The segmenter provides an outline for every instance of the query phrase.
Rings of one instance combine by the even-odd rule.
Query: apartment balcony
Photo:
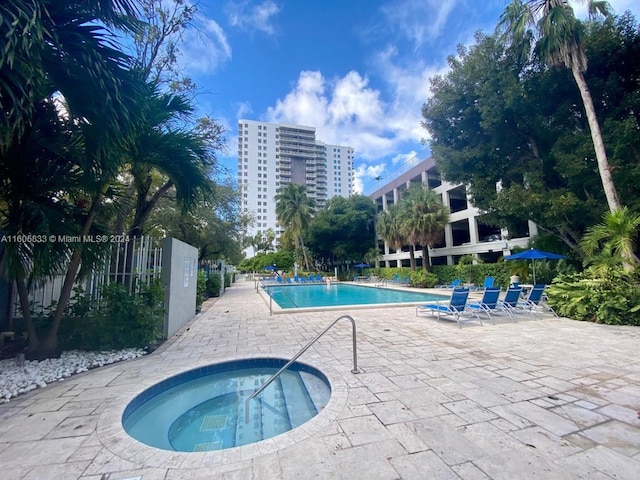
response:
[[[315,159],[315,154],[309,150],[297,148],[284,148],[280,147],[280,155],[283,156],[296,157],[300,158],[300,157],[308,159]]]
[[[281,128],[279,132],[279,140],[302,141],[313,142],[315,146],[315,132],[310,131],[306,130],[290,129],[284,130]]]

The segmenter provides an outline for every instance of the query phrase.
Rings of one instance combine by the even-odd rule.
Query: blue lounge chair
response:
[[[509,313],[515,322],[515,316],[513,315],[517,313],[518,304],[522,291],[522,287],[509,287],[507,291],[503,300],[498,300],[498,308],[504,311]]]
[[[473,289],[476,290],[485,289],[494,287],[495,278],[493,277],[485,277],[484,282],[482,286],[474,286]]]
[[[496,287],[494,288],[486,288],[481,300],[477,302],[468,302],[467,307],[476,312],[484,312],[495,325],[492,313],[495,314],[499,312],[506,312],[514,322],[513,316],[510,311],[500,308],[499,303],[499,298],[502,288]]]
[[[476,313],[469,309],[466,309],[469,292],[469,288],[455,288],[447,305],[442,302],[429,303],[416,307],[416,316],[419,316],[419,312],[427,312],[431,314],[436,313],[439,320],[441,316],[453,316],[461,329],[461,318],[466,312],[470,313],[483,325],[481,320]]]
[[[544,302],[544,291],[547,285],[543,284],[535,284],[530,291],[526,299],[518,302],[517,307],[534,315],[535,313],[539,312],[542,307],[550,311],[554,316],[558,316],[554,310]]]
[[[462,283],[462,280],[460,279],[454,279],[450,284],[446,284],[436,285],[435,288],[453,288],[460,287]]]

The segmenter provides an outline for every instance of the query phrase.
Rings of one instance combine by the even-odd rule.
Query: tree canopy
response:
[[[331,263],[347,261],[359,262],[363,260],[366,253],[375,246],[375,235],[374,222],[376,207],[370,198],[362,195],[355,195],[348,198],[337,196],[330,199],[323,209],[319,210],[311,224],[305,239],[307,246],[313,251],[315,258],[323,263]]]
[[[449,57],[450,72],[431,80],[432,97],[423,106],[424,127],[431,133],[430,145],[439,170],[447,181],[466,184],[474,205],[488,212],[487,219],[500,226],[514,225],[518,219],[527,218],[537,223],[542,230],[552,234],[577,252],[581,237],[586,228],[597,223],[606,209],[606,204],[592,142],[579,93],[571,81],[567,70],[548,67],[536,57],[524,59],[513,50],[505,47],[498,36],[478,33],[473,47],[459,47],[457,56]],[[590,58],[590,67],[585,73],[609,148],[609,162],[622,197],[637,205],[639,179],[638,173],[640,88],[640,66],[636,60],[640,41],[637,23],[628,13],[620,17],[586,24],[584,47]]]

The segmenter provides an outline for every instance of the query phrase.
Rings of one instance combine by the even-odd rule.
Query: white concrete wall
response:
[[[194,316],[196,312],[196,294],[198,270],[198,249],[192,246],[173,238],[165,238],[163,242],[162,280],[165,291],[165,317],[164,332],[167,338],[171,336]]]

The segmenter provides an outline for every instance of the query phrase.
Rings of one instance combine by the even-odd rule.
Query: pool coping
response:
[[[99,417],[96,428],[96,433],[101,443],[112,453],[123,460],[135,463],[145,467],[168,468],[175,468],[187,460],[190,465],[200,464],[204,466],[223,465],[244,461],[269,453],[275,452],[311,437],[328,428],[346,406],[348,394],[348,383],[343,375],[329,365],[319,365],[315,362],[306,359],[300,362],[316,369],[326,376],[330,384],[331,396],[325,408],[314,417],[298,427],[282,434],[251,444],[220,450],[201,452],[184,452],[170,451],[146,445],[130,436],[125,430],[122,424],[122,416],[129,403],[140,394],[157,383],[170,377],[181,373],[212,364],[204,362],[186,369],[182,366],[174,371],[171,367],[146,377],[144,381],[137,385],[135,390],[114,400]],[[242,359],[250,360],[269,358],[287,359],[276,354],[260,355],[244,355]],[[215,364],[239,360],[237,356],[230,356],[216,360]],[[138,359],[154,361],[154,354]]]
[[[284,309],[271,299],[262,286],[258,286],[257,291],[265,302],[270,311],[271,315],[277,315],[282,314],[347,310],[358,310],[381,309],[408,307],[416,307],[426,303],[429,301],[387,303],[375,304],[355,304],[290,308]],[[353,285],[355,286],[369,288],[377,288],[387,290],[399,290],[409,292],[437,295],[444,297],[441,301],[448,301],[448,295],[443,294],[435,289],[420,289],[421,291],[407,287],[398,286],[398,287],[381,286],[373,284],[365,284],[357,282],[350,282],[331,282],[335,284]],[[304,284],[297,285],[293,284],[284,287],[304,287]],[[279,286],[277,285],[266,285],[268,286]],[[319,284],[310,284],[314,286]]]

